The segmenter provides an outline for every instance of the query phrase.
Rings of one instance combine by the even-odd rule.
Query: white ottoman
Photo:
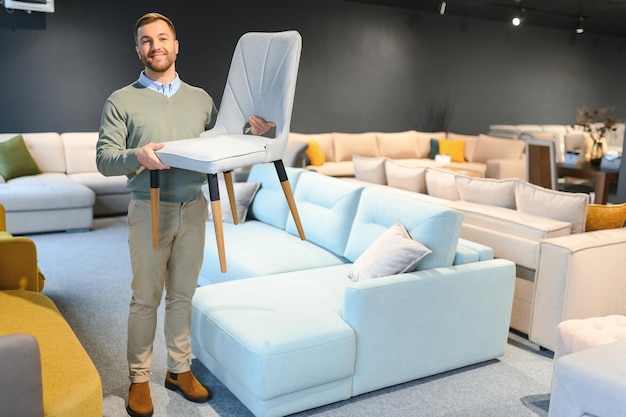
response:
[[[555,364],[548,417],[579,417],[585,415],[590,415],[602,417],[611,417],[626,416],[626,338],[611,343],[593,347],[562,356]]]
[[[554,363],[562,356],[595,346],[607,344],[621,339],[626,338],[626,316],[618,315],[610,315],[603,317],[596,317],[584,319],[574,319],[563,321],[557,326],[556,333],[556,341],[554,359]]]

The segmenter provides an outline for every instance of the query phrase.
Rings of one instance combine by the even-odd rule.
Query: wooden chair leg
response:
[[[150,190],[151,212],[152,234],[152,242],[153,250],[158,250],[159,230],[159,213],[160,191],[160,174],[158,170],[150,170]]]
[[[273,161],[285,196],[297,229],[301,240],[306,240],[305,235],[296,205],[291,187],[285,170],[284,165],[282,159],[277,161]]]
[[[228,171],[223,173],[226,187],[229,199],[230,207],[233,219],[233,222],[236,226],[238,223],[238,217],[237,213],[236,200],[234,194],[233,182],[232,177],[232,171]]]
[[[219,195],[219,190],[217,174],[207,174],[212,215],[218,252],[220,265],[220,269],[223,273],[227,271],[226,263],[223,228],[221,206]]]

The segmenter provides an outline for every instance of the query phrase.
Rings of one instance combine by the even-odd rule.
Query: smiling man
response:
[[[209,94],[180,80],[174,67],[179,47],[174,26],[170,19],[158,13],[147,13],[136,22],[134,30],[137,55],[145,67],[137,81],[114,92],[107,100],[103,110],[96,156],[98,170],[105,175],[126,175],[131,197],[128,211],[129,243],[132,272],[132,294],[129,311],[127,356],[130,382],[127,411],[131,417],[149,417],[154,414],[149,385],[158,307],[166,289],[164,326],[167,351],[167,369],[164,387],[180,392],[188,401],[207,402],[211,392],[199,383],[191,371],[190,327],[191,319],[191,301],[195,290],[202,261],[208,206],[201,187],[206,180],[205,174],[169,167],[160,162],[154,151],[163,147],[162,142],[196,137],[213,126],[217,117],[217,110]],[[152,250],[149,170],[160,170],[160,217],[158,250]],[[253,134],[263,134],[274,124],[252,115],[249,122]]]

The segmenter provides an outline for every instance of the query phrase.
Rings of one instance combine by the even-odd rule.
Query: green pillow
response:
[[[436,156],[439,152],[439,140],[434,138],[431,138],[430,143],[431,146],[429,154],[429,159],[430,159],[434,160]]]
[[[0,175],[7,181],[11,179],[23,176],[41,174],[41,170],[30,154],[22,136],[19,135],[4,142],[0,142]]]

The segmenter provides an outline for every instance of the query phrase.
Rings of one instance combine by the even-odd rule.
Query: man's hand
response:
[[[250,125],[252,134],[258,136],[262,135],[271,129],[271,128],[276,126],[274,122],[267,122],[262,118],[254,115],[247,118]]]
[[[146,168],[150,170],[156,170],[169,169],[170,167],[162,163],[159,159],[155,153],[155,150],[161,149],[165,146],[164,144],[154,143],[150,143],[148,144],[136,149],[136,156],[139,163]]]

